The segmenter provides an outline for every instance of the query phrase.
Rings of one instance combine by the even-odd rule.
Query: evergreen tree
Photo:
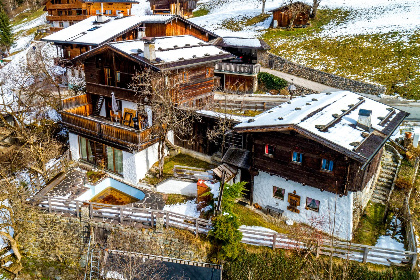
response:
[[[9,49],[13,43],[14,39],[13,37],[11,25],[9,19],[9,18],[3,9],[0,12],[0,45],[9,52]]]

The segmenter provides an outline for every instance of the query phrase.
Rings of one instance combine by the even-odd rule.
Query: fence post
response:
[[[276,247],[276,242],[277,234],[273,234],[273,240],[272,249],[274,250]]]
[[[366,263],[367,261],[367,256],[369,251],[369,247],[365,247],[363,254],[363,263]]]
[[[416,269],[417,265],[417,253],[415,253],[414,255],[413,253],[412,260],[412,264],[411,269],[412,271]]]
[[[199,228],[198,224],[198,220],[196,217],[195,221],[196,231],[196,237],[198,237],[198,228]]]
[[[119,219],[120,223],[123,223],[123,206],[120,206],[120,212]]]
[[[154,227],[154,218],[153,211],[151,211],[151,226]]]
[[[93,216],[93,204],[91,203],[89,203],[89,218],[91,218],[92,220]]]
[[[48,209],[50,214],[52,212],[51,205],[51,199],[49,195],[48,198]]]
[[[76,201],[76,217],[79,218],[79,214],[80,210],[79,201]]]
[[[318,258],[320,254],[321,250],[320,242],[321,241],[317,240],[316,251],[316,258]]]
[[[167,211],[165,211],[166,215],[166,228],[169,228],[170,219],[169,215],[171,214]]]

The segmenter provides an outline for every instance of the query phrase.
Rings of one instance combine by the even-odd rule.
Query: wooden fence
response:
[[[174,227],[191,231],[198,235],[198,233],[202,233],[206,234],[212,227],[211,221],[203,219],[191,217],[167,211],[119,206],[90,202],[85,202],[68,200],[48,197],[38,204],[40,208],[52,213],[65,213],[77,217],[90,219],[99,218],[106,222],[115,221],[120,223],[133,224],[140,224],[155,227]],[[333,246],[330,240],[319,240],[317,244],[312,248],[308,248],[307,243],[292,239],[286,235],[274,232],[257,230],[248,228],[239,228],[243,235],[242,243],[259,246],[265,246],[273,248],[292,249],[294,250],[301,249],[305,250],[312,249],[316,255],[332,255],[335,257],[366,263],[367,262],[385,265],[408,265],[415,266],[417,261],[417,253],[410,251],[404,251],[381,248],[333,240]]]
[[[173,169],[174,177],[180,179],[201,180],[199,179],[206,180],[212,180],[213,178],[213,174],[211,174],[205,171],[205,169],[186,166],[175,165]]]

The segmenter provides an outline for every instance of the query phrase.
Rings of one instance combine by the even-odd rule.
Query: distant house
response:
[[[68,27],[91,16],[102,14],[108,16],[126,16],[131,15],[132,4],[138,4],[138,0],[113,0],[109,1],[87,0],[46,0],[44,10],[48,12],[46,20],[52,23],[52,30],[55,31]]]
[[[225,162],[238,167],[241,179],[251,183],[247,187],[248,198],[251,204],[256,203],[265,209],[278,212],[293,220],[313,225],[330,234],[333,225],[331,221],[335,220],[335,235],[343,239],[351,240],[353,231],[353,222],[358,220],[354,210],[359,208],[363,209],[370,198],[379,169],[383,146],[408,114],[402,111],[351,92],[341,91],[330,93],[322,93],[296,98],[233,127],[234,132],[244,134],[245,145],[238,147],[251,152],[250,168],[241,168],[236,162],[243,162],[234,159],[245,159],[249,157],[244,150],[235,150],[235,156],[229,156]]]
[[[213,44],[231,53],[237,57],[234,59],[226,60],[217,64],[216,63],[215,73],[216,77],[219,77],[219,89],[226,92],[241,93],[252,93],[256,91],[258,86],[257,76],[260,71],[260,64],[257,63],[265,56],[266,52],[270,49],[269,45],[262,40],[255,38],[225,37],[219,38]]]
[[[159,139],[153,131],[153,113],[144,100],[129,87],[133,76],[147,68],[157,72],[166,72],[169,81],[182,77],[179,92],[174,93],[172,97],[174,101],[180,105],[187,106],[191,105],[202,106],[213,96],[214,78],[214,66],[216,62],[233,57],[229,53],[190,35],[185,35],[106,43],[73,59],[74,63],[83,65],[85,73],[86,85],[86,94],[73,97],[63,100],[62,121],[69,131],[69,141],[72,160],[81,160],[99,166],[105,166],[105,169],[120,175],[126,180],[135,184],[144,177],[149,168],[158,160],[157,143]],[[113,95],[115,99],[114,108],[112,101]]]
[[[150,7],[154,14],[158,14],[177,15],[186,18],[192,17],[193,13],[192,12],[196,7],[198,0],[150,0]]]
[[[273,28],[281,27],[285,28],[290,26],[291,20],[294,18],[292,27],[306,27],[308,24],[312,7],[309,5],[302,2],[295,2],[290,4],[282,6],[271,11],[273,14],[273,20],[272,24]]]

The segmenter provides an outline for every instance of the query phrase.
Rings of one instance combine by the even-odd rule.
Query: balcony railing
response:
[[[71,108],[78,107],[83,105],[90,104],[91,102],[90,96],[86,94],[82,94],[84,95],[80,95],[64,99],[63,101],[62,99],[62,104],[63,110],[66,110]]]
[[[222,62],[220,62],[215,64],[215,72],[222,72],[240,74],[246,74],[251,75],[258,74],[260,71],[260,64],[241,64]]]
[[[62,121],[70,130],[112,142],[123,146],[137,149],[141,149],[142,146],[154,142],[157,138],[156,133],[158,128],[155,127],[139,130],[134,129],[129,127],[111,123],[101,119],[90,116],[82,116],[67,112],[62,112]]]
[[[87,82],[86,85],[86,90],[88,93],[110,97],[111,97],[111,93],[114,92],[115,96],[117,99],[130,101],[136,102],[137,98],[135,94],[136,92],[133,90],[117,87]]]
[[[49,21],[80,21],[85,19],[89,17],[89,15],[64,15],[60,16],[56,15],[48,15],[47,17],[46,15],[46,20]]]

